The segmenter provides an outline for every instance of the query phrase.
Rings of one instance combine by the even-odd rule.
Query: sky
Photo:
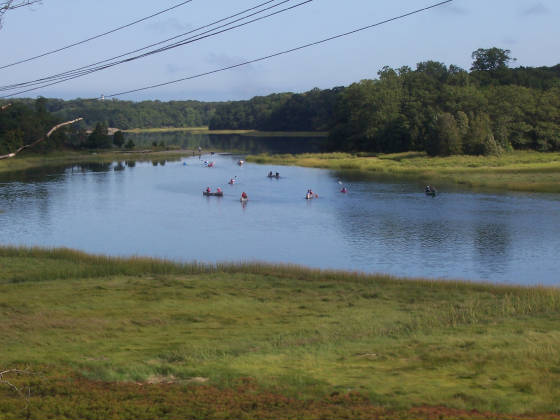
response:
[[[419,61],[433,60],[456,65],[468,70],[472,62],[471,53],[478,48],[496,47],[510,50],[516,61],[512,66],[550,66],[560,63],[560,0],[455,0],[446,5],[322,44],[253,64],[195,79],[116,97],[123,100],[187,100],[220,101],[248,99],[255,96],[283,92],[303,92],[314,88],[327,89],[377,77],[377,71],[384,66],[398,68],[405,65],[414,68]],[[437,0],[313,0],[306,4],[252,24],[168,51],[59,84],[22,94],[17,97],[93,98],[187,77],[282,51],[368,25],[434,4]],[[38,7],[16,9],[5,14],[0,34],[0,66],[43,53],[100,34],[178,4],[183,0],[145,1],[141,0],[44,0]],[[265,0],[193,0],[188,3],[148,20],[87,43],[26,63],[0,70],[0,85],[24,82],[100,61],[194,29],[259,4]],[[275,10],[299,3],[304,0],[291,0]]]

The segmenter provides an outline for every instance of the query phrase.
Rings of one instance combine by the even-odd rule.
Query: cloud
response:
[[[550,13],[550,10],[545,6],[544,6],[542,2],[536,2],[529,8],[522,11],[521,12],[521,16],[525,17],[534,16],[545,15]]]
[[[240,57],[230,56],[226,54],[220,54],[212,53],[206,57],[205,61],[209,64],[213,65],[220,68],[227,67],[239,64],[248,60],[246,58]],[[254,70],[254,67],[251,65],[246,65],[238,68],[245,71]]]
[[[518,44],[519,41],[517,39],[508,36],[508,37],[503,38],[502,42],[506,45],[511,46]]]
[[[469,14],[469,11],[465,8],[452,3],[444,6],[438,9],[439,13],[450,15],[453,15],[464,16]]]
[[[185,73],[185,74],[192,70],[192,68],[188,66],[184,65],[177,65],[172,63],[168,63],[166,66],[166,71],[171,74],[181,73]]]
[[[181,23],[177,18],[168,18],[168,19],[160,21],[146,25],[146,29],[152,32],[160,34],[179,33],[183,33],[191,29],[193,27],[189,24]]]

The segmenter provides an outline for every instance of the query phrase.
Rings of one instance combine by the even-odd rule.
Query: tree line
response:
[[[560,151],[560,64],[552,67],[524,67],[510,68],[513,59],[509,50],[491,48],[475,50],[472,55],[472,66],[469,70],[435,61],[417,63],[415,70],[406,66],[396,69],[385,67],[380,70],[376,79],[366,79],[348,86],[322,90],[316,88],[304,93],[278,93],[243,101],[217,102],[182,101],[148,101],[92,100],[26,99],[14,101],[12,106],[0,112],[0,153],[7,151],[35,136],[51,124],[79,116],[84,117],[83,123],[66,128],[40,147],[44,149],[66,146],[93,148],[122,147],[125,141],[118,135],[116,140],[108,135],[107,127],[116,127],[120,129],[163,127],[207,126],[211,129],[253,129],[267,131],[329,131],[325,148],[334,151],[388,153],[412,150],[425,151],[431,155],[470,154],[494,154],[513,149],[532,149],[542,151]]]
[[[216,111],[210,121],[210,129],[232,128],[268,130],[329,130],[327,149],[332,150],[360,152],[398,152],[412,150],[426,151],[431,155],[472,154],[494,154],[513,149],[532,149],[542,151],[560,150],[560,66],[535,68],[529,67],[510,68],[509,63],[513,61],[509,50],[492,48],[478,50],[472,53],[473,62],[470,71],[435,61],[419,62],[414,70],[407,66],[396,69],[385,67],[378,72],[378,78],[363,80],[349,86],[325,90],[314,89],[302,94],[279,94],[216,105]]]

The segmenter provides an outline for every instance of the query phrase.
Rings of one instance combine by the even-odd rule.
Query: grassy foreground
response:
[[[173,263],[154,259],[94,256],[75,251],[0,247],[0,370],[28,368],[29,374],[4,376],[23,391],[22,395],[6,384],[0,383],[0,419],[9,418],[390,418],[485,418],[535,417],[560,418],[560,291],[552,288],[495,286],[482,284],[392,278],[388,276],[311,270],[296,267],[253,264],[209,265]]]
[[[428,157],[425,153],[411,152],[364,157],[342,153],[289,155],[259,155],[247,157],[247,161],[259,163],[295,165],[345,171],[358,171],[383,176],[413,177],[434,184],[458,184],[470,187],[479,187],[508,190],[534,192],[560,192],[560,153],[544,153],[525,151],[516,151],[498,156],[472,156]]]

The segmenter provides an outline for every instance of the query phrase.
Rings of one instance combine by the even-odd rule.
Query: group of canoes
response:
[[[208,187],[203,191],[203,195],[208,196],[223,196],[223,191],[218,187],[216,191],[211,191],[210,187]],[[437,190],[433,186],[427,185],[425,188],[425,194],[429,196],[435,197],[437,194]],[[318,194],[315,193],[309,188],[305,196],[307,200],[311,199],[318,198]],[[279,179],[281,175],[277,172],[270,171],[267,175],[268,178],[274,178]],[[241,195],[240,201],[244,202],[248,201],[248,197],[245,191]],[[228,181],[228,184],[233,185],[237,181],[237,176],[236,176]],[[209,167],[213,167],[215,162],[208,162],[204,161],[205,165]],[[339,192],[344,193],[344,194],[348,192],[347,188],[343,186]],[[239,160],[237,165],[241,166],[244,164],[244,160]],[[339,182],[341,185],[342,183],[340,180]]]

